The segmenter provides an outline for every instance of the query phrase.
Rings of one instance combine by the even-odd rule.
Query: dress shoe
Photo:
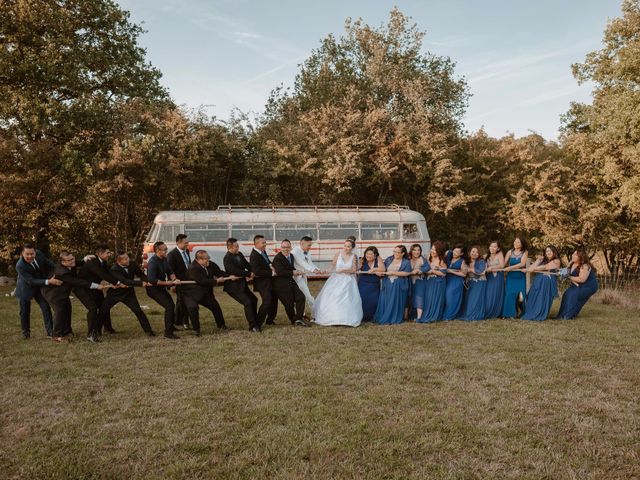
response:
[[[182,326],[184,330],[190,330],[192,329],[190,325],[188,324],[183,324]]]
[[[95,335],[89,335],[87,338],[87,340],[93,343],[97,343],[101,342],[101,340],[99,336]]]
[[[30,333],[28,332],[23,332],[22,334],[22,338],[25,339],[25,340],[30,338]]]
[[[229,330],[227,326],[225,325],[221,325],[223,326],[219,327],[219,329],[225,331]]]
[[[266,323],[266,325],[275,325],[275,322],[272,320],[268,320],[264,323]]]
[[[155,337],[157,335],[152,331],[148,331],[146,332],[145,332],[147,336],[151,337]]]
[[[108,329],[105,328],[104,331],[110,334],[115,334],[117,333],[116,330],[112,328]]]
[[[197,330],[196,331],[195,329],[194,334],[196,337],[201,337],[201,332]]]
[[[260,327],[253,327],[249,329],[251,330],[249,331],[256,333],[262,333],[262,331]]]
[[[293,324],[295,326],[307,326],[307,325],[303,320],[299,319],[297,320],[295,320]]]
[[[179,337],[173,333],[165,333],[164,336],[165,338],[174,340],[179,339],[181,338]]]

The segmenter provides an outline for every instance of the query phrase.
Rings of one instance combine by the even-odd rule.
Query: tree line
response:
[[[576,81],[594,84],[592,104],[573,103],[563,118],[559,141],[548,141],[539,135],[492,137],[482,130],[468,134],[462,122],[470,93],[466,80],[456,74],[454,60],[424,50],[424,32],[397,8],[391,11],[387,24],[376,27],[348,18],[342,36],[328,35],[300,66],[292,88],[275,87],[262,112],[252,117],[236,110],[227,122],[178,107],[161,83],[161,72],[150,64],[137,41],[143,30],[112,0],[6,0],[0,7],[0,271],[9,271],[18,245],[28,239],[46,252],[87,251],[99,240],[136,255],[156,212],[165,209],[214,209],[220,204],[404,204],[425,214],[432,238],[445,238],[466,243],[508,239],[517,232],[525,234],[536,248],[552,243],[562,250],[584,244],[610,268],[636,266],[639,250],[636,240],[640,233],[640,114],[640,0],[623,0],[621,16],[608,22],[600,50],[590,53],[583,62],[572,66]]]

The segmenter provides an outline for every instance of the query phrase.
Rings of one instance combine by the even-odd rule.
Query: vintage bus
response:
[[[430,239],[424,216],[404,206],[390,205],[386,206],[292,206],[272,207],[250,206],[220,206],[215,211],[162,211],[157,214],[144,246],[143,260],[153,253],[153,242],[160,241],[166,242],[171,250],[175,245],[175,237],[182,232],[188,236],[191,251],[202,249],[207,250],[212,260],[222,267],[222,260],[226,252],[226,241],[230,236],[238,239],[241,251],[248,257],[253,247],[253,239],[256,234],[264,235],[267,241],[267,251],[270,256],[277,254],[282,239],[289,239],[295,247],[302,236],[310,236],[314,241],[311,253],[313,261],[321,269],[329,269],[334,254],[342,248],[345,239],[351,235],[356,237],[357,244],[356,251],[361,255],[366,247],[372,245],[377,247],[383,259],[390,255],[397,244],[409,245],[419,243],[426,254],[430,246]]]

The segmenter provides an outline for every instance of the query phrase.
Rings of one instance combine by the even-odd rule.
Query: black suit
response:
[[[91,282],[78,277],[77,267],[68,268],[58,263],[54,270],[54,278],[61,280],[64,283],[60,286],[48,286],[42,287],[43,294],[48,302],[52,307],[54,312],[53,321],[53,337],[61,337],[72,333],[71,323],[72,309],[69,297],[72,291],[87,309],[88,335],[99,335],[99,331],[98,308],[91,290]]]
[[[213,291],[213,287],[217,284],[217,278],[228,276],[213,262],[209,262],[209,267],[204,267],[194,260],[187,271],[187,280],[195,281],[197,284],[184,285],[183,292],[183,300],[191,319],[193,328],[196,332],[200,332],[199,309],[199,305],[204,306],[212,312],[216,323],[219,328],[225,328],[225,323],[224,316],[219,304],[215,298]]]
[[[187,280],[187,265],[191,265],[191,257],[188,248],[185,252],[187,256],[188,262],[186,263],[179,249],[176,247],[167,254],[167,259],[171,268],[177,279],[182,280]],[[176,325],[188,325],[189,319],[187,309],[183,299],[184,286],[178,285],[175,287],[176,295],[175,320]]]
[[[173,272],[166,258],[161,259],[157,255],[153,255],[149,260],[147,264],[147,271],[148,281],[152,286],[146,288],[147,295],[159,304],[164,310],[164,322],[165,326],[164,330],[165,336],[172,335],[174,331],[175,315],[175,304],[171,295],[165,286],[158,285],[158,281],[168,281]]]
[[[30,264],[21,256],[16,265],[16,270],[18,275],[15,294],[19,301],[20,311],[20,318],[23,335],[30,335],[30,323],[31,301],[32,299],[36,301],[42,311],[45,329],[48,335],[52,335],[53,323],[51,310],[49,305],[41,292],[41,288],[45,286],[47,280],[52,274],[55,268],[55,264],[48,259],[40,251],[36,251],[35,261]]]
[[[115,280],[129,288],[116,288],[109,289],[100,311],[102,317],[109,314],[110,310],[117,304],[121,302],[125,304],[136,316],[143,330],[148,333],[152,331],[148,318],[142,310],[137,298],[134,287],[141,287],[143,281],[147,282],[147,278],[137,264],[131,264],[127,267],[123,267],[115,263],[111,269],[111,273]],[[141,280],[135,280],[136,276]]]
[[[274,257],[273,264],[276,274],[274,281],[274,290],[279,300],[283,303],[288,317],[292,324],[297,320],[303,320],[306,299],[293,278],[294,266],[294,257],[290,253],[290,261],[280,252]]]
[[[223,259],[224,268],[228,275],[236,276],[241,278],[233,281],[227,280],[224,284],[223,290],[238,302],[243,305],[245,316],[249,324],[250,328],[259,328],[260,326],[257,320],[257,298],[250,290],[246,278],[251,275],[251,268],[249,264],[242,253],[232,254],[228,252]]]
[[[257,321],[260,326],[265,322],[269,324],[274,323],[277,313],[277,298],[273,289],[273,276],[271,268],[271,261],[266,258],[253,248],[251,252],[249,261],[251,270],[255,276],[253,281],[254,291],[258,291],[261,297],[261,305],[257,312]]]
[[[103,261],[96,256],[83,264],[78,273],[79,277],[90,282],[99,284],[104,281],[114,285],[118,282],[112,274],[106,261]],[[101,332],[103,328],[108,331],[113,331],[109,311],[103,312],[102,306],[105,298],[103,291],[99,290],[90,290],[90,294],[93,298],[98,308],[99,330]]]

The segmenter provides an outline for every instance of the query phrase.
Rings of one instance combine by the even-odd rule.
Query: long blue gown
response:
[[[523,272],[511,271],[507,273],[506,278],[504,300],[502,310],[502,317],[507,318],[515,318],[517,315],[516,308],[519,295],[522,294],[523,307],[526,307],[526,274]],[[522,254],[516,258],[512,255],[509,260],[508,266],[518,265],[521,261]]]
[[[558,284],[556,276],[543,273],[536,273],[535,278],[528,293],[525,311],[521,318],[523,320],[527,320],[542,321],[547,319],[554,299],[558,294]],[[550,272],[557,272],[557,270],[553,270]]]
[[[365,274],[361,275],[358,275],[358,287],[362,302],[363,312],[363,322],[372,321],[378,305],[380,295],[381,279],[377,275],[371,274]],[[369,263],[365,261],[361,269],[363,271],[370,271]],[[376,258],[374,262],[374,268],[378,267],[380,259]]]
[[[424,304],[424,279],[423,275],[413,275],[409,277],[410,281],[409,288],[410,286],[410,294],[409,305],[410,309],[409,316],[411,319],[415,319],[417,314],[417,309],[422,309]],[[418,267],[423,273],[431,269],[428,263],[422,256],[423,263]],[[416,268],[412,266],[412,270]]]
[[[484,320],[486,317],[485,305],[486,301],[486,292],[487,282],[485,274],[475,272],[483,272],[486,267],[484,260],[477,260],[475,265],[474,272],[469,271],[468,285],[462,311],[459,319],[467,321],[480,320]]]
[[[486,277],[486,289],[485,312],[485,318],[496,318],[501,317],[504,299],[504,272],[487,272]],[[497,262],[496,264],[489,266],[497,266]]]
[[[427,275],[424,281],[424,303],[422,316],[416,320],[419,323],[429,323],[438,321],[442,319],[442,314],[444,310],[445,300],[446,277],[426,274]],[[442,269],[440,271],[445,273],[447,269]]]
[[[398,324],[402,322],[404,318],[404,312],[407,302],[409,283],[409,277],[384,276],[377,308],[373,319],[379,324]],[[403,272],[412,272],[410,261],[404,257],[398,271]],[[384,263],[387,269],[393,260],[393,256],[389,256]]]
[[[442,316],[442,320],[452,320],[458,317],[461,310],[464,291],[464,277],[459,276],[448,272],[446,276],[445,299],[445,307]],[[459,270],[462,268],[464,260],[461,258],[451,262],[448,268],[455,270]]]
[[[599,285],[594,269],[591,268],[587,279],[584,283],[576,285],[573,284],[563,293],[559,312],[556,319],[572,319],[576,317],[584,306],[590,297],[598,291]],[[579,276],[579,269],[574,269],[571,273],[572,276]]]

